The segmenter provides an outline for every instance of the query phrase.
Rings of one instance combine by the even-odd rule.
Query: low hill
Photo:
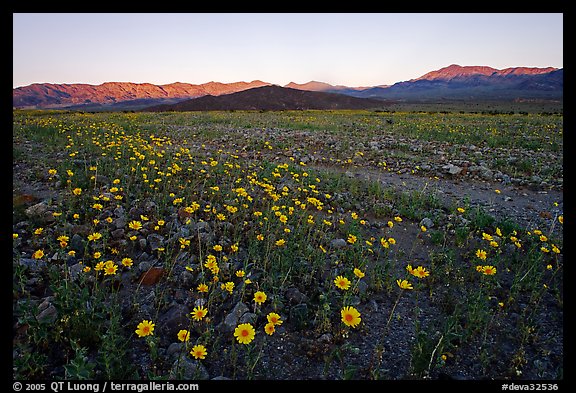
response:
[[[198,111],[221,110],[302,110],[313,109],[320,110],[343,109],[373,109],[385,107],[387,103],[381,100],[354,97],[340,94],[300,90],[274,85],[270,85],[246,90],[226,95],[214,96],[209,95],[169,105],[159,105],[141,109],[145,111]]]

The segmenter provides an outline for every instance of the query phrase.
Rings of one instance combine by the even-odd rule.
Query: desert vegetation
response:
[[[561,113],[479,113],[407,111],[248,111],[160,113],[95,113],[15,110],[13,116],[13,377],[19,379],[439,379],[563,379],[563,117]],[[531,192],[542,202],[519,215],[506,207],[509,200],[519,200]],[[454,192],[450,185],[482,184],[487,203],[475,203],[467,193]]]

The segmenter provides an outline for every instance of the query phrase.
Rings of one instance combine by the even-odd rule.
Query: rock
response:
[[[480,171],[479,175],[482,179],[487,180],[492,180],[494,173],[493,171],[485,167],[480,167]]]
[[[463,169],[463,168],[457,166],[452,164],[448,164],[441,167],[446,172],[451,175],[457,175],[461,173]]]
[[[119,228],[111,232],[112,237],[115,239],[121,239],[125,237],[125,231],[123,228]]]
[[[179,304],[174,304],[164,313],[159,316],[159,326],[161,326],[163,336],[170,340],[176,339],[178,332],[182,329],[188,329],[190,324],[189,313],[191,312],[187,306]]]
[[[15,263],[19,265],[24,266],[28,269],[33,273],[38,273],[40,272],[47,267],[47,263],[45,261],[28,258],[18,258],[20,259],[15,259]]]
[[[58,313],[56,308],[51,302],[51,298],[45,298],[43,302],[38,307],[39,312],[37,318],[39,322],[49,324],[53,324],[58,318]]]
[[[284,296],[288,302],[289,302],[294,305],[306,302],[308,299],[308,297],[298,289],[295,287],[290,287],[284,292]]]
[[[113,212],[116,217],[121,217],[125,216],[125,209],[121,206],[117,206],[114,210]]]
[[[143,209],[137,206],[133,206],[129,211],[128,213],[128,217],[135,220],[141,220],[140,216],[143,215],[144,215],[144,213]]]
[[[194,307],[205,307],[207,303],[207,300],[204,298],[197,298],[194,303]]]
[[[359,294],[365,294],[368,288],[368,284],[363,280],[358,281],[357,290]]]
[[[165,273],[165,269],[160,267],[151,267],[150,269],[142,273],[139,280],[139,283],[143,285],[149,285],[147,286],[153,285],[159,282],[161,278],[164,274]]]
[[[375,141],[371,141],[370,143],[369,141],[369,147],[371,150],[378,151],[380,150],[379,146],[379,142]]]
[[[138,268],[140,271],[141,272],[145,272],[149,270],[153,265],[151,261],[145,260],[138,264]]]
[[[205,232],[200,232],[199,234],[198,232],[198,237],[202,245],[203,244],[209,244],[213,242],[214,238],[214,234],[213,232],[209,232],[203,233]]]
[[[238,302],[230,312],[226,316],[223,321],[219,326],[220,331],[224,333],[232,333],[235,329],[239,323],[240,319],[245,313],[249,312],[248,306],[242,302]]]
[[[191,288],[194,286],[195,282],[195,277],[191,272],[187,270],[183,270],[180,274],[179,279],[179,283],[181,283],[181,287],[187,288]]]
[[[245,312],[240,318],[238,322],[240,324],[245,323],[249,323],[253,325],[256,323],[257,319],[257,315],[253,313],[249,312]]]
[[[373,312],[378,312],[379,308],[378,304],[374,299],[370,299],[372,300],[369,300],[368,305],[367,305],[369,310],[370,310]]]
[[[157,206],[155,202],[151,200],[147,200],[144,205],[144,208],[146,212],[151,213],[155,211]]]
[[[69,273],[71,281],[76,281],[82,272],[84,268],[84,265],[80,263],[77,263],[69,267]]]
[[[338,249],[345,248],[347,245],[347,243],[345,239],[340,238],[338,239],[333,239],[330,243],[330,248],[333,249]]]
[[[164,247],[164,237],[158,234],[153,233],[149,235],[148,234],[147,240],[150,246],[152,251],[156,250],[160,248]]]
[[[542,182],[542,178],[541,177],[537,175],[534,175],[530,177],[530,181],[534,183],[538,183]]]
[[[71,239],[70,244],[71,249],[75,250],[76,252],[80,252],[84,250],[86,242],[79,234],[74,234]]]
[[[175,360],[169,374],[169,379],[190,380],[209,380],[209,374],[207,370],[201,362],[190,357],[192,355],[185,355],[187,356]]]
[[[433,228],[434,226],[434,224],[430,218],[426,217],[427,218],[424,218],[420,221],[419,226],[423,226],[427,228]]]
[[[175,342],[171,344],[170,344],[166,351],[166,356],[171,360],[177,359],[180,356],[186,356],[186,343],[182,342]]]
[[[124,216],[120,217],[113,221],[117,229],[122,229],[126,227],[127,225],[127,221],[125,217]]]
[[[47,203],[45,202],[41,202],[29,207],[25,210],[25,214],[30,218],[34,218],[36,220],[41,223],[47,223],[55,221],[55,219],[51,212]]]

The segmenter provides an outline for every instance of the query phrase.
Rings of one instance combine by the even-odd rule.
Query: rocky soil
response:
[[[421,364],[422,375],[411,374],[415,363],[413,343],[422,334],[427,336],[420,342],[437,346],[444,338],[435,316],[448,310],[462,300],[448,288],[435,291],[433,296],[395,298],[385,291],[373,292],[360,286],[356,303],[363,316],[363,325],[351,335],[316,325],[309,302],[321,303],[322,299],[311,299],[315,291],[307,292],[297,288],[285,288],[278,301],[287,321],[262,343],[259,354],[237,353],[239,368],[232,368],[228,361],[234,348],[221,342],[222,356],[202,363],[182,355],[185,345],[169,338],[189,323],[185,317],[197,303],[189,303],[189,288],[195,276],[184,268],[184,262],[176,264],[170,282],[162,279],[165,273],[151,252],[169,240],[151,232],[141,241],[140,250],[135,256],[135,269],[122,274],[118,282],[121,294],[125,294],[126,303],[121,305],[127,326],[137,322],[130,299],[141,298],[140,313],[154,315],[154,299],[161,295],[171,298],[158,312],[157,331],[163,333],[158,346],[158,357],[164,359],[161,366],[169,377],[183,379],[245,379],[249,372],[254,379],[464,379],[518,378],[544,380],[557,379],[563,363],[563,311],[552,295],[544,297],[535,320],[541,335],[532,344],[524,347],[522,372],[514,374],[505,354],[516,349],[494,337],[475,338],[472,342],[461,343],[458,353],[450,354],[443,367]],[[295,157],[312,169],[380,183],[385,187],[428,193],[435,196],[447,209],[466,200],[471,208],[480,207],[499,220],[508,219],[527,229],[539,228],[552,235],[562,236],[562,227],[556,224],[558,215],[563,213],[563,178],[545,179],[537,176],[520,178],[492,169],[483,159],[482,147],[471,146],[457,151],[450,151],[449,146],[412,140],[398,141],[384,138],[353,149],[371,152],[351,167],[325,161],[331,151],[341,151],[338,141],[327,138],[318,141],[317,153],[304,152],[297,143],[286,155]],[[53,220],[51,202],[58,198],[58,191],[48,185],[44,168],[35,167],[33,157],[41,148],[30,141],[21,141],[23,157],[13,161],[13,232],[22,234],[30,230],[33,221],[48,227]],[[59,318],[50,289],[41,283],[47,266],[28,258],[20,258],[19,263],[27,269],[26,287],[38,308],[37,319],[52,322]],[[239,322],[262,322],[249,304],[230,298],[226,313],[212,316],[217,332],[230,334]],[[492,321],[494,326],[507,335],[515,335],[516,322],[530,304],[528,299],[521,299],[512,311]],[[137,377],[146,378],[153,370],[149,351],[143,341],[135,341],[131,360],[138,371]],[[154,206],[144,203],[128,211],[113,211],[117,226],[111,237],[119,239],[125,237],[126,221],[152,210]],[[400,144],[407,144],[407,150],[418,154],[388,159],[386,169],[379,168],[375,158],[392,145]],[[430,239],[423,239],[417,250],[409,249],[411,242],[398,251],[409,254],[417,261],[425,258],[434,245]],[[73,249],[83,249],[86,228],[73,227],[70,244]],[[287,135],[270,131],[265,139],[299,141],[307,140],[307,133]],[[489,373],[475,360],[482,352],[482,345],[493,350]],[[195,228],[207,240],[218,230],[214,224],[197,222]],[[418,238],[418,226],[407,227],[403,235],[399,233],[398,244],[406,244],[401,240]],[[72,277],[76,277],[82,268],[72,259],[63,262]],[[13,327],[15,343],[27,328],[14,319]],[[510,162],[521,158],[523,151],[499,152]],[[373,220],[366,231],[376,233],[387,224],[383,221]],[[224,145],[234,147],[234,135],[214,141],[214,146]],[[255,156],[247,150],[242,158],[277,160],[277,156]],[[417,314],[423,325],[418,333],[410,316]],[[63,375],[61,366],[46,371],[47,376]],[[437,229],[447,229],[447,221],[429,224]],[[259,356],[257,365],[249,371],[251,356]],[[333,239],[332,250],[340,247],[344,239]],[[49,256],[47,263],[60,262],[61,256]],[[263,314],[275,310],[269,305],[262,309]],[[67,158],[56,153],[54,160]]]

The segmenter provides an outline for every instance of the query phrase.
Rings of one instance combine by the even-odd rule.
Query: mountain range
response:
[[[38,83],[13,89],[13,108],[106,110],[144,109],[159,110],[210,110],[216,108],[241,109],[356,109],[362,107],[375,107],[376,101],[403,101],[488,100],[563,100],[563,69],[554,68],[520,67],[500,69],[484,66],[462,66],[454,64],[441,69],[429,72],[417,78],[389,85],[350,87],[314,81],[302,84],[291,82],[283,87],[262,81],[226,83],[212,82],[202,84],[176,83],[161,85],[147,83],[109,82],[99,85]],[[251,94],[237,95],[238,93],[266,86],[275,88],[255,91]],[[205,109],[174,109],[184,107]],[[370,99],[363,103],[357,99]],[[318,93],[330,93],[327,97]],[[235,94],[232,98],[223,96]],[[238,100],[248,100],[243,104]]]

